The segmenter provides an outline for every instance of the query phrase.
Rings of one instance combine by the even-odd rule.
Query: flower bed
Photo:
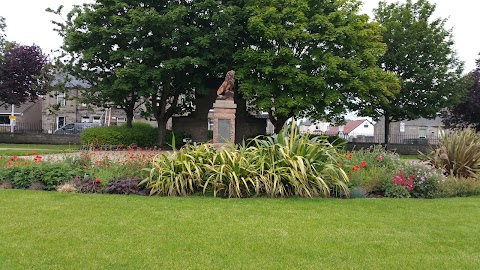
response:
[[[431,198],[476,195],[480,194],[480,182],[477,176],[460,176],[451,174],[444,168],[427,161],[402,160],[398,155],[385,151],[381,146],[347,153],[339,146],[334,146],[323,137],[300,136],[294,126],[276,136],[265,138],[256,138],[247,145],[232,145],[217,150],[211,144],[189,145],[171,154],[162,154],[156,149],[134,147],[118,148],[114,151],[101,151],[97,148],[89,151],[83,151],[79,156],[70,156],[60,161],[49,161],[43,156],[32,152],[28,158],[21,158],[16,156],[0,159],[0,188],[57,190],[63,192],[105,193],[174,196],[183,196],[198,194],[228,197],[332,197],[351,198],[374,197],[410,198]]]

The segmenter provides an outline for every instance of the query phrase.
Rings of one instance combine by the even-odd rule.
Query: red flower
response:
[[[100,179],[98,178],[96,178],[95,181],[95,183],[100,183]]]
[[[352,159],[353,158],[353,154],[350,153],[348,156],[348,159]]]
[[[34,151],[32,151],[32,155],[36,155],[36,152]]]
[[[10,167],[14,165],[12,162],[8,161],[7,166],[8,167]]]
[[[352,167],[352,171],[356,171],[357,170],[356,167]]]
[[[358,165],[354,167],[358,170],[360,169],[360,166]]]
[[[361,166],[363,167],[367,166],[367,163],[364,161],[362,161]]]
[[[41,162],[42,160],[42,156],[37,155],[34,159],[35,162]]]
[[[380,155],[377,159],[377,161],[382,161],[382,157]]]

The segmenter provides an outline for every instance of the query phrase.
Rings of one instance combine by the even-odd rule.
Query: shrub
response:
[[[147,123],[133,123],[132,128],[128,128],[124,125],[120,126],[99,127],[86,129],[81,134],[81,140],[82,144],[91,146],[96,148],[109,147],[123,145],[134,145],[143,147],[156,145],[157,139],[157,129],[149,124]]]
[[[140,183],[140,179],[124,178],[122,179],[117,179],[113,181],[109,182],[105,190],[105,193],[114,194],[129,194],[146,195],[150,192],[149,191],[143,187],[139,185]]]
[[[73,168],[67,164],[63,163],[48,163],[42,162],[40,163],[35,163],[31,164],[29,163],[12,166],[2,169],[0,173],[1,174],[0,178],[3,179],[10,180],[14,188],[21,189],[27,189],[31,187],[33,183],[39,182],[43,185],[45,190],[54,190],[59,184],[68,179],[70,179],[82,173],[80,169]]]
[[[12,189],[13,187],[11,181],[7,180],[4,180],[0,179],[0,189]]]
[[[357,187],[361,187],[365,189],[368,195],[373,196],[384,196],[385,185],[392,181],[393,177],[397,174],[399,166],[402,164],[400,157],[395,153],[387,151],[380,146],[376,146],[367,149],[363,149],[349,153],[344,153],[341,163],[342,168],[347,171],[350,179],[349,185],[350,189]]]
[[[410,190],[411,197],[418,198],[435,198],[439,187],[439,183],[443,182],[446,178],[441,170],[423,162],[413,161],[405,161],[399,168],[399,170],[403,171],[406,177],[410,177],[413,176],[413,189]]]
[[[80,186],[79,191],[83,193],[102,193],[103,191],[103,187],[99,179],[98,178],[94,179],[87,175],[82,179],[80,179]]]
[[[443,181],[439,183],[438,193],[435,195],[438,197],[445,197],[466,196],[471,196],[480,195],[480,180],[477,178],[464,178],[448,177]]]
[[[121,134],[123,134],[123,140],[121,143],[125,145],[134,145],[143,147],[150,146],[155,146],[157,143],[157,128],[154,127],[147,123],[135,122],[137,123],[132,123],[132,128],[127,128],[125,124],[119,127]]]
[[[70,182],[65,182],[67,183],[62,184],[58,186],[57,186],[56,190],[59,192],[66,193],[73,193],[77,192],[77,188],[76,188],[75,184],[74,184]]]
[[[106,145],[110,146],[115,145],[120,145],[124,143],[124,136],[121,132],[120,128],[116,126],[107,126],[103,127],[98,127],[90,128],[85,130],[80,134],[81,138],[82,145],[88,145],[96,148],[101,147]]]
[[[439,146],[426,155],[422,155],[421,158],[437,168],[445,170],[448,174],[460,177],[475,177],[480,170],[480,136],[472,129],[466,129],[464,130],[457,130],[450,134],[443,133],[438,145]]]
[[[338,155],[337,148],[333,146],[324,138],[318,137],[300,136],[292,124],[290,130],[284,130],[275,136],[253,139],[249,145],[231,145],[217,151],[209,144],[191,144],[169,156],[164,155],[154,158],[149,178],[142,181],[150,189],[152,194],[185,196],[200,191],[204,193],[211,192],[216,196],[239,197],[265,195],[272,197],[282,197],[295,196],[304,197],[329,196],[331,190],[343,190],[342,194],[348,194],[347,182],[348,178],[344,171],[338,165]]]

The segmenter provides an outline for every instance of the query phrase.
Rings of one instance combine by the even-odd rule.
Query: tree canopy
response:
[[[6,27],[5,21],[4,17],[0,16],[0,61],[2,61],[5,47],[6,39],[4,32]]]
[[[389,125],[390,121],[409,120],[421,117],[430,118],[435,117],[440,110],[458,101],[460,91],[458,91],[459,83],[463,69],[463,64],[456,57],[451,30],[445,28],[446,19],[433,17],[436,6],[425,0],[414,2],[407,0],[405,4],[395,3],[389,4],[384,1],[379,3],[378,7],[375,11],[375,19],[384,27],[383,40],[387,45],[387,52],[379,59],[379,66],[385,70],[396,74],[400,81],[400,92],[390,98],[389,102],[377,107],[374,112],[363,112],[363,114],[375,116],[380,115],[385,116],[385,134],[387,139],[389,131]]]
[[[152,116],[156,119],[159,127],[158,144],[165,144],[166,121],[175,113],[181,113],[192,109],[192,100],[198,92],[205,92],[204,82],[207,75],[222,67],[218,62],[224,55],[219,45],[229,28],[221,22],[226,19],[227,13],[219,12],[220,6],[218,1],[208,0],[182,0],[178,1],[166,0],[161,1],[97,0],[96,3],[78,6],[69,13],[65,22],[56,23],[60,34],[65,38],[63,48],[69,55],[67,65],[69,73],[81,79],[89,81],[92,86],[89,90],[92,100],[98,103],[109,102],[124,109],[131,120],[134,111],[141,103],[145,115]],[[54,11],[50,11],[60,14],[61,8]]]
[[[278,132],[289,117],[307,115],[311,118],[322,118],[328,115],[337,115],[349,109],[356,110],[372,111],[374,106],[385,103],[397,90],[397,82],[394,76],[377,67],[377,60],[384,53],[386,48],[381,36],[381,27],[376,23],[368,22],[368,15],[359,15],[359,1],[317,1],[301,0],[295,1],[273,0],[246,0],[243,8],[247,13],[244,31],[248,37],[246,45],[234,54],[240,82],[240,91],[247,100],[251,100],[258,109],[269,113],[269,117]]]
[[[10,43],[4,53],[3,57],[0,61],[0,106],[10,104],[19,105],[28,101],[36,101],[39,97],[47,92],[51,79],[49,72],[49,62],[47,58],[42,52],[41,48],[35,45],[30,46],[20,45]]]
[[[480,131],[480,57],[476,62],[477,66],[475,70],[470,73],[464,78],[466,82],[467,88],[466,94],[460,104],[450,109],[445,111],[443,115],[444,119],[444,123],[447,128],[462,128],[473,127],[478,131],[476,132]]]

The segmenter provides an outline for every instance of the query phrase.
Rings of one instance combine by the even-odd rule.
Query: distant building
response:
[[[324,134],[328,129],[330,124],[328,122],[322,121],[314,121],[312,124],[311,120],[305,119],[307,120],[302,120],[299,125],[299,130],[300,134],[304,134],[308,133],[313,134]]]
[[[432,119],[421,118],[414,120],[406,120],[394,122],[391,122],[389,130],[390,138],[390,143],[422,144],[430,143],[431,144],[436,144],[441,133],[446,130],[441,117],[437,116],[436,118]],[[385,133],[385,121],[383,116],[375,125],[375,131],[376,137],[381,137],[382,141]]]
[[[335,126],[330,128],[325,134],[330,135],[341,135],[351,137],[349,138],[354,138],[358,136],[374,136],[374,126],[369,120],[365,119],[360,119],[358,120],[349,120],[342,126]]]
[[[42,132],[42,120],[41,116],[42,108],[42,103],[39,101],[36,102],[28,102],[14,107],[13,112],[13,116],[15,116],[15,131],[30,132]],[[5,106],[0,106],[0,132],[9,132],[11,129],[10,123],[10,118],[12,114],[12,108],[10,104]]]

